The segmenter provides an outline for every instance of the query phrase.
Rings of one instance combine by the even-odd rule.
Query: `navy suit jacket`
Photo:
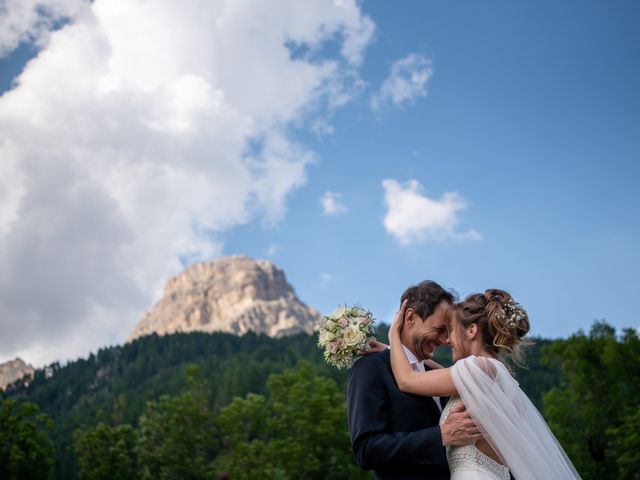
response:
[[[349,374],[348,383],[348,420],[352,447],[360,468],[374,470],[377,479],[427,479],[432,480],[449,479],[450,475],[447,467],[445,450],[442,444],[439,423],[440,411],[432,398],[403,393],[398,388],[392,373],[390,361],[390,350],[379,353],[366,355],[355,363]]]

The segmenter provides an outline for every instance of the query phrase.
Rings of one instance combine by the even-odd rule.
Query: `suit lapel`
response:
[[[447,397],[439,397],[439,404],[440,408],[438,410],[438,414],[439,416],[446,405],[449,399],[448,395]],[[425,366],[425,370],[428,371],[432,370],[431,368],[426,365]],[[434,404],[436,403],[436,400],[430,397],[428,397],[432,399]],[[436,408],[438,408],[438,405],[436,405]]]
[[[431,411],[435,418],[439,418],[441,414],[441,411],[438,407],[435,400],[431,397],[417,395],[411,394],[405,394],[411,396],[417,399],[427,407]],[[383,353],[385,362],[388,363],[389,368],[391,371],[390,356],[390,350],[388,349]]]
[[[436,400],[431,397],[423,397],[423,398],[428,401],[426,402],[429,406],[429,407],[436,418],[439,418],[441,414],[441,411],[436,403]]]

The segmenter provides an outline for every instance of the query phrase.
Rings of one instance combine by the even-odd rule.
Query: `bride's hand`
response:
[[[397,312],[394,320],[389,331],[389,335],[390,339],[394,337],[398,339],[400,338],[400,333],[404,325],[406,309],[407,304],[409,300],[404,300],[398,312]]]

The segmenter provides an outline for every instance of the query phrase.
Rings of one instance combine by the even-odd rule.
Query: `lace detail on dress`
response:
[[[496,479],[505,480],[509,480],[510,477],[508,468],[496,462],[472,445],[464,445],[466,446],[450,447],[447,448],[447,459],[451,473],[457,470],[466,470],[483,471],[493,475]]]
[[[452,474],[457,470],[465,470],[482,471],[493,475],[496,479],[503,480],[510,480],[509,470],[506,466],[502,465],[486,455],[471,444],[462,446],[447,446],[446,451],[449,468]],[[444,422],[448,415],[450,409],[462,400],[458,398],[451,398],[445,407],[441,415],[440,424]]]

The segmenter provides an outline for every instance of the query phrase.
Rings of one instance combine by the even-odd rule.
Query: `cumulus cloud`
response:
[[[403,245],[424,241],[469,240],[481,240],[481,235],[473,229],[462,232],[455,230],[459,222],[457,213],[467,207],[465,200],[455,192],[446,192],[440,200],[427,197],[418,181],[412,179],[404,185],[393,179],[387,179],[382,182],[384,190],[384,199],[387,210],[383,222],[385,229]]]
[[[0,294],[0,361],[18,354],[35,363],[76,357],[106,343],[121,342],[161,290],[164,280],[181,269],[183,259],[207,259],[223,253],[218,233],[256,219],[275,224],[285,215],[288,195],[306,182],[306,168],[314,159],[313,152],[292,140],[290,126],[307,126],[347,101],[374,26],[360,11],[355,0],[299,2],[295,0],[213,2],[202,0],[188,2],[119,0],[25,2],[13,0],[6,4],[0,46],[6,53],[23,40],[44,39],[39,52],[0,100]],[[292,55],[291,44],[304,47],[304,55]],[[338,42],[339,49],[324,49],[325,44]]]
[[[423,97],[427,95],[427,83],[433,74],[433,68],[432,61],[419,54],[413,53],[397,61],[393,64],[389,75],[383,83],[379,91],[372,97],[371,106],[373,110],[379,110],[385,106],[392,105],[396,107],[400,107],[413,104],[419,97]]]
[[[45,44],[52,29],[62,23],[76,16],[84,6],[87,0],[4,0],[0,8],[0,58],[5,56],[17,47],[22,42],[35,42],[37,46]]]
[[[321,198],[321,202],[323,209],[324,215],[336,215],[341,213],[345,213],[347,210],[346,206],[341,202],[342,194],[336,192],[326,191]]]

